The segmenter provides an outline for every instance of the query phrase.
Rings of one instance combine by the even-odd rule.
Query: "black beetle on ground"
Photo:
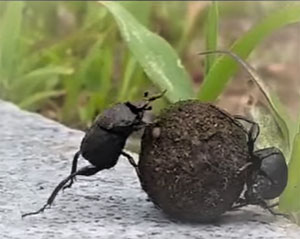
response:
[[[277,203],[272,205],[268,205],[265,200],[270,200],[279,197],[284,190],[287,184],[288,174],[288,168],[283,153],[279,149],[275,147],[271,147],[258,150],[254,151],[254,144],[260,132],[258,124],[240,116],[236,116],[236,120],[241,120],[251,124],[251,126],[247,133],[248,135],[248,145],[251,161],[249,164],[245,165],[247,169],[246,190],[243,197],[238,200],[236,205],[232,208],[237,208],[245,206],[250,204],[259,205],[266,209],[270,212],[275,215],[283,215],[272,211],[271,208],[278,205]]]
[[[144,127],[146,124],[143,120],[144,112],[152,109],[149,104],[153,101],[162,97],[166,91],[164,91],[160,94],[152,97],[148,97],[148,93],[145,93],[146,100],[144,102],[135,104],[128,102],[117,104],[111,108],[107,109],[100,114],[86,133],[81,143],[79,151],[75,153],[72,164],[71,172],[69,176],[62,180],[54,190],[43,207],[37,211],[23,214],[22,217],[38,214],[44,211],[46,208],[51,206],[59,191],[66,188],[71,187],[76,176],[90,176],[95,174],[102,170],[111,168],[115,166],[121,154],[128,159],[130,164],[136,169],[137,174],[139,174],[137,166],[134,160],[130,155],[123,151],[127,138],[134,132]],[[80,155],[85,159],[89,161],[90,165],[81,168],[77,170],[77,163]]]

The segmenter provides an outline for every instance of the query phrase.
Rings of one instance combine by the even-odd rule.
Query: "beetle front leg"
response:
[[[66,184],[75,177],[79,175],[84,176],[90,176],[95,174],[101,170],[101,169],[96,168],[95,166],[89,165],[90,166],[86,166],[73,173],[60,182],[53,191],[48,199],[46,204],[40,209],[36,211],[28,213],[23,214],[22,217],[23,218],[27,216],[32,215],[38,214],[42,212],[48,207],[50,207],[53,203],[59,191],[63,189],[65,185]]]
[[[138,166],[134,160],[132,156],[123,151],[122,150],[121,155],[122,155],[127,158],[129,162],[135,169],[138,176],[140,176],[140,172],[139,171]]]
[[[233,206],[232,205],[231,210],[235,210],[248,205],[250,204],[243,198],[239,198],[235,204],[237,204]]]
[[[254,149],[254,144],[258,137],[260,133],[260,129],[259,125],[255,122],[250,120],[243,116],[237,115],[236,116],[235,114],[234,119],[245,122],[251,125],[249,130],[246,130],[248,137],[248,145],[251,153]]]
[[[269,211],[272,215],[277,216],[288,216],[285,214],[276,212],[271,209],[279,205],[280,204],[276,203],[269,205],[263,200],[262,200],[257,204],[259,205],[263,208]]]

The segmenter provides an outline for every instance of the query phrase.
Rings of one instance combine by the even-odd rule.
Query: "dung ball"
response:
[[[145,129],[142,139],[140,157],[138,165],[140,173],[140,180],[142,187],[152,201],[168,215],[173,218],[185,221],[202,222],[210,222],[220,217],[220,215],[229,210],[239,197],[243,189],[246,178],[245,172],[241,169],[250,159],[247,144],[247,136],[241,125],[229,114],[213,105],[195,100],[187,100],[173,104],[159,115],[154,123],[148,125]]]

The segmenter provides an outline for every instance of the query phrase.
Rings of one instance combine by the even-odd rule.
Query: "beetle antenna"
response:
[[[153,108],[150,106],[149,105],[151,102],[163,97],[164,95],[167,91],[168,90],[165,90],[160,93],[156,95],[154,95],[148,98],[148,92],[145,92],[144,95],[145,99],[146,97],[146,103],[139,109],[142,110],[150,110]]]
[[[146,98],[146,101],[142,106],[138,107],[133,104],[129,102],[125,102],[124,104],[135,114],[139,114],[140,112],[147,111],[151,110],[152,108],[152,107],[148,105],[153,101],[154,101],[160,98],[165,94],[167,90],[165,90],[159,94],[149,97],[147,96],[149,95],[148,92],[145,92],[144,94],[144,98]]]
[[[148,104],[149,103],[164,96],[164,95],[167,91],[166,88],[165,90],[158,94],[150,97],[148,98],[148,94],[146,91],[147,95],[144,97],[149,99],[147,99]]]

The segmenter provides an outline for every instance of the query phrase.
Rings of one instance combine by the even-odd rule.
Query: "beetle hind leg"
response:
[[[52,205],[59,191],[63,189],[66,184],[75,177],[79,175],[84,176],[90,176],[95,174],[101,170],[101,169],[91,165],[87,166],[86,166],[73,173],[61,181],[55,188],[48,199],[46,203],[43,207],[36,211],[28,213],[23,214],[22,217],[23,218],[30,215],[35,215],[40,213],[44,211],[44,210]]]
[[[72,166],[70,175],[74,174],[77,170],[77,166],[79,157],[81,153],[80,151],[77,151],[74,156],[72,163]],[[70,188],[76,179],[75,175],[74,177],[71,178],[68,184],[63,187],[62,190],[65,190],[66,188]]]

